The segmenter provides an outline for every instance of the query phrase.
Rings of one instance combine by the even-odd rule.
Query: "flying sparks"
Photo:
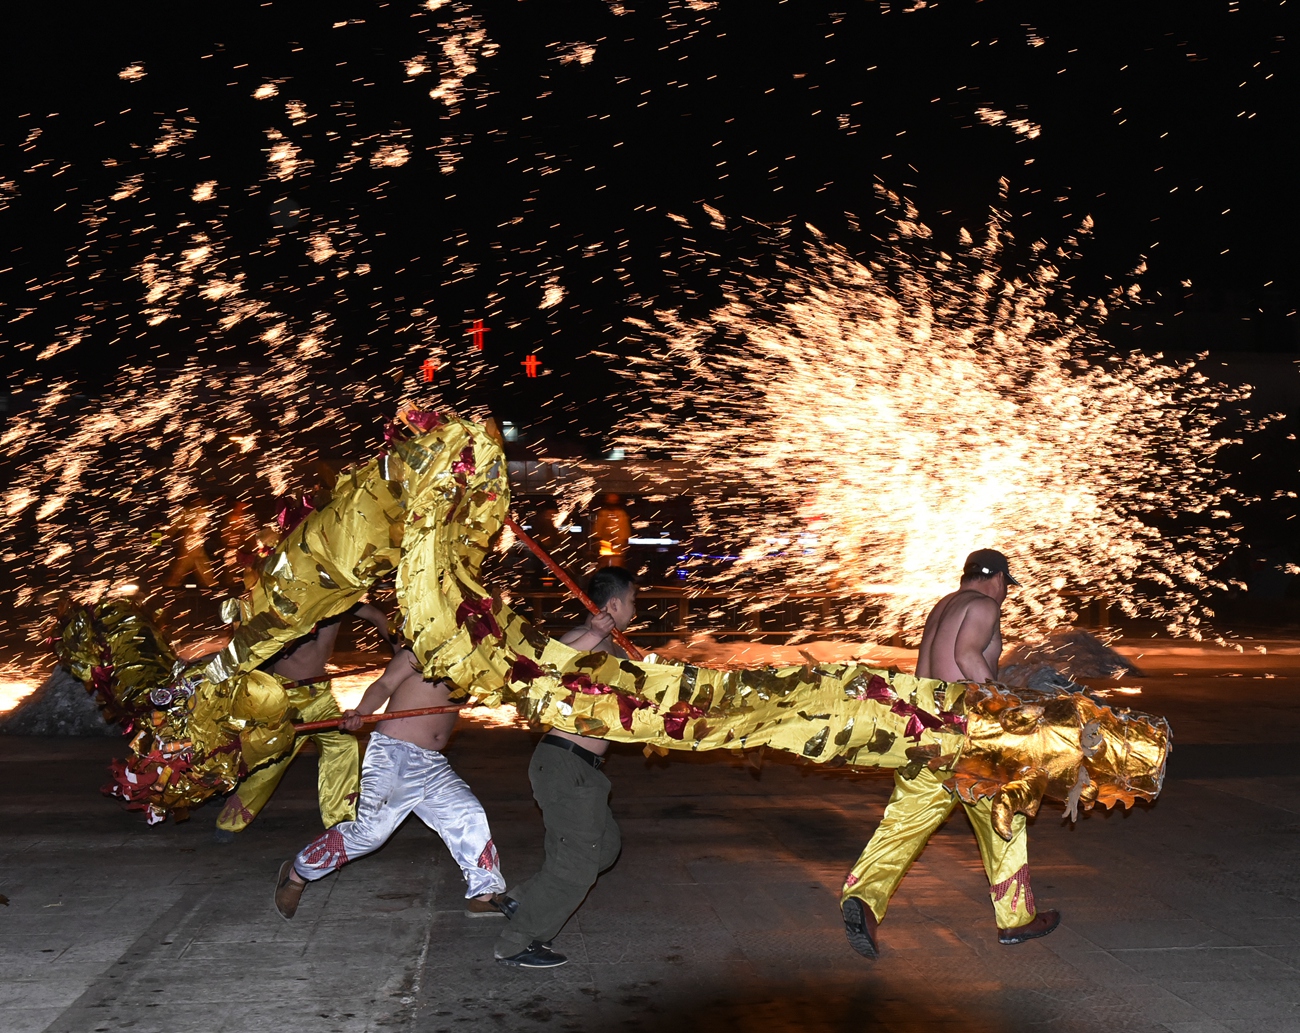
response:
[[[415,357],[442,350],[437,319],[423,312],[404,329],[410,345],[395,355],[399,370],[380,381],[315,374],[312,363],[338,370],[367,350],[341,341],[331,314],[282,308],[269,299],[276,292],[250,278],[221,217],[207,218],[201,229],[182,211],[167,234],[153,236],[127,276],[137,292],[133,311],[118,324],[138,319],[143,333],[178,326],[195,341],[174,357],[156,342],[157,364],[129,363],[92,408],[81,410],[76,380],[55,375],[42,380],[35,404],[9,422],[0,436],[0,447],[18,471],[0,508],[0,537],[24,542],[29,556],[13,597],[16,607],[47,606],[63,591],[88,600],[126,584],[147,594],[159,588],[177,535],[173,520],[180,503],[197,498],[218,517],[237,500],[262,500],[327,484],[334,464],[361,459],[406,389],[401,369],[416,367]],[[369,263],[356,261],[357,223],[343,219],[316,219],[288,201],[272,205],[272,225],[306,224],[300,237],[272,236],[267,247],[294,246],[312,267],[330,271],[332,279],[369,273]],[[130,175],[86,218],[87,245],[70,267],[97,266],[135,212],[127,205],[150,204],[151,177],[143,172]],[[280,130],[272,128],[265,184],[302,175],[313,165]],[[165,119],[150,158],[182,151],[194,134],[188,125]],[[229,350],[236,338],[261,343],[258,362],[213,362],[210,353]],[[38,354],[46,362],[77,347],[85,331],[69,327]],[[373,167],[399,167],[409,159],[404,145],[383,141],[374,153]],[[223,573],[230,585],[238,583],[235,549],[255,550],[254,526],[240,544],[230,543]],[[218,184],[211,179],[186,190],[194,205],[214,201]],[[482,362],[468,357],[463,364],[471,380]],[[358,168],[352,150],[341,165]]]
[[[759,606],[787,591],[826,591],[888,632],[911,629],[972,546],[1004,547],[1027,585],[1011,602],[1021,628],[1056,624],[1089,592],[1195,632],[1214,562],[1252,518],[1216,473],[1223,393],[1185,364],[1111,353],[1092,332],[1102,308],[1069,298],[1045,249],[1029,272],[1008,273],[1006,231],[939,252],[914,214],[897,221],[895,250],[844,235],[839,213],[868,203],[870,174],[945,205],[936,156],[971,154],[971,183],[1015,169],[1018,189],[1004,205],[1053,241],[1091,209],[1121,254],[1157,254],[1139,347],[1204,348],[1189,267],[1180,291],[1154,232],[1203,208],[1226,225],[1244,210],[1229,185],[1203,184],[1199,162],[1164,154],[1185,126],[1211,125],[1199,42],[1152,36],[1129,71],[1071,87],[1085,108],[1052,101],[1058,75],[1102,68],[1082,44],[1096,19],[1056,12],[1040,28],[987,11],[968,25],[944,5],[907,0],[821,14],[773,5],[770,54],[755,61],[746,6],[679,0],[656,6],[606,0],[558,23],[523,4],[494,9],[463,0],[404,0],[343,21],[284,22],[265,4],[231,44],[204,43],[189,65],[119,50],[90,69],[69,110],[23,112],[0,141],[0,208],[10,240],[0,265],[0,349],[15,360],[0,395],[0,594],[33,644],[60,592],[158,591],[177,546],[174,517],[196,493],[211,510],[207,547],[234,592],[226,522],[243,502],[254,533],[278,510],[273,496],[323,487],[343,464],[367,457],[401,399],[510,419],[528,456],[671,454],[707,465],[720,487],[699,499],[701,551],[744,558],[721,578]],[[1279,35],[1244,80],[1232,73],[1229,119],[1263,139],[1283,78]],[[1064,141],[1098,155],[1129,147],[1141,160],[1060,180]],[[915,81],[883,60],[906,52],[922,19],[933,21],[931,65]],[[873,266],[815,237],[796,250],[790,220],[806,218],[877,257]],[[598,484],[586,473],[555,491],[576,532]],[[1293,318],[1279,297],[1274,318],[1252,304],[1233,329],[1252,341]],[[1167,48],[1196,72],[1156,96],[1141,84],[1171,73]],[[772,225],[763,257],[745,266],[756,219]],[[481,351],[462,330],[480,317],[494,330]],[[644,524],[669,494],[636,498]],[[210,39],[202,19],[167,38]],[[259,41],[288,44],[274,60]],[[617,390],[626,371],[639,391]]]
[[[938,250],[914,210],[887,194],[903,210],[894,226],[892,254],[866,266],[813,230],[799,256],[775,241],[777,272],[734,281],[724,304],[703,320],[666,310],[639,324],[652,353],[631,372],[649,401],[625,429],[624,446],[645,454],[665,450],[712,473],[719,488],[701,504],[704,533],[727,543],[745,543],[738,562],[716,580],[752,591],[756,609],[799,591],[837,596],[851,618],[874,609],[881,630],[916,636],[934,599],[953,588],[965,554],[983,546],[1003,549],[1023,586],[1007,600],[1007,623],[1013,631],[1044,630],[1072,618],[1079,594],[1105,596],[1127,613],[1159,616],[1175,631],[1198,635],[1209,571],[1233,541],[1227,525],[1232,493],[1214,467],[1214,455],[1227,443],[1215,410],[1232,396],[1192,369],[1138,354],[1116,356],[1091,330],[1096,315],[1139,294],[1135,283],[1103,302],[1075,302],[1061,284],[1058,266],[1070,254],[1062,247],[1051,261],[1038,245],[1034,266],[1021,276],[1003,272],[1011,236],[995,217],[982,244],[969,239],[951,254]]]

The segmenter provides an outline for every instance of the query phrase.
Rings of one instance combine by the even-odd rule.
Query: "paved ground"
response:
[[[556,941],[572,964],[540,974],[503,969],[489,960],[498,920],[463,917],[461,880],[440,842],[414,819],[381,852],[310,888],[295,921],[286,924],[272,909],[271,890],[276,866],[318,830],[312,758],[301,758],[259,821],[229,847],[210,841],[216,807],[200,809],[187,824],[151,828],[97,793],[114,741],[0,739],[0,894],[0,1029],[7,1033],[345,1031],[778,1030],[1050,1031],[1300,1032],[1300,887],[1295,860],[1300,837],[1300,712],[1294,659],[1277,677],[1160,668],[1133,703],[1171,716],[1179,743],[1160,802],[1125,814],[1092,813],[1072,829],[1048,806],[1032,827],[1031,856],[1038,899],[1066,916],[1055,935],[1014,948],[999,947],[974,840],[960,812],[939,832],[905,882],[882,929],[883,957],[870,964],[846,946],[836,906],[839,882],[878,819],[890,786],[887,777],[822,771],[769,757],[759,776],[728,756],[683,756],[652,763],[623,747],[609,766],[625,852]],[[448,755],[486,803],[508,878],[525,878],[540,862],[541,824],[527,792],[528,732],[466,723]]]

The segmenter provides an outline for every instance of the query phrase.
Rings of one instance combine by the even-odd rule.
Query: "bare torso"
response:
[[[395,656],[384,677],[395,683],[385,708],[387,712],[449,705],[449,691],[444,681],[430,682],[424,679],[411,651],[403,649]],[[378,722],[376,730],[389,737],[409,742],[429,750],[441,751],[445,746],[458,719],[457,712],[446,713]]]
[[[972,589],[961,589],[942,598],[928,616],[918,654],[916,676],[947,681],[987,681],[996,677],[1002,646],[999,620],[1001,607],[991,597]]]
[[[320,680],[324,678],[326,666],[332,655],[339,631],[341,619],[319,625],[314,635],[303,640],[293,649],[273,664],[272,669],[275,673],[292,681]]]
[[[270,667],[273,672],[291,681],[301,682],[323,680],[326,675],[326,667],[334,651],[342,622],[350,616],[354,616],[376,628],[385,643],[394,648],[385,615],[371,604],[365,603],[353,607],[345,613],[318,623],[312,634],[294,642]]]

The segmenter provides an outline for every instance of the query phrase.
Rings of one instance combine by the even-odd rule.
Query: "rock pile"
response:
[[[44,683],[7,715],[0,716],[0,733],[16,735],[55,736],[115,736],[123,734],[120,726],[105,721],[94,699],[82,683],[61,666],[56,666]]]

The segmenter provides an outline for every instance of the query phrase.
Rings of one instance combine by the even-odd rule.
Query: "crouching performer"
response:
[[[845,881],[841,903],[847,938],[853,948],[870,959],[878,956],[877,930],[895,890],[932,835],[954,810],[959,798],[945,786],[942,778],[924,767],[910,779],[896,771],[895,787],[877,830]],[[916,676],[951,682],[993,682],[1002,648],[1000,617],[1008,586],[1020,584],[1010,574],[1007,558],[999,551],[987,549],[971,553],[965,562],[959,590],[941,599],[928,616],[918,654]],[[993,829],[991,800],[983,799],[976,804],[963,805],[976,837],[988,880],[1001,945],[1013,945],[1051,933],[1060,922],[1057,910],[1037,911],[1029,874],[1025,814],[1014,814],[1009,842]]]
[[[312,722],[342,717],[333,695],[326,667],[332,656],[343,619],[350,613],[375,626],[388,649],[396,650],[384,613],[371,604],[361,604],[338,616],[319,622],[310,634],[294,642],[262,667],[292,682],[286,688],[290,705],[303,721]],[[358,794],[358,746],[355,738],[332,729],[311,734],[318,753],[318,796],[322,820],[326,829],[355,817]],[[229,843],[252,822],[268,802],[288,768],[309,738],[301,735],[286,754],[247,775],[219,813],[213,838],[216,842]]]
[[[315,881],[383,845],[412,811],[440,836],[463,871],[467,884],[465,913],[471,917],[503,916],[495,898],[505,887],[486,815],[479,801],[441,753],[458,718],[453,712],[380,722],[372,735],[362,763],[360,797],[356,820],[341,822],[312,841],[294,859],[283,862],[278,874],[274,898],[277,910],[286,920],[293,917],[307,882]],[[382,676],[368,687],[356,709],[344,712],[343,728],[354,732],[360,729],[363,716],[375,713],[387,700],[389,711],[449,705],[446,683],[426,681],[412,652],[399,649]]]

